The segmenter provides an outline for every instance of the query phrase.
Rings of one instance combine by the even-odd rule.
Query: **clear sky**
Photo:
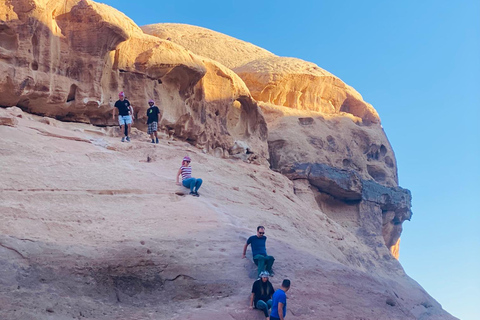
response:
[[[411,222],[405,222],[400,251],[400,260],[407,273],[418,282],[450,313],[463,320],[480,320],[480,48],[480,0],[412,0],[394,1],[376,0],[258,1],[207,1],[150,1],[98,0],[122,11],[139,25],[163,22],[184,23],[208,28],[252,43],[281,56],[297,57],[314,63],[339,77],[362,94],[365,100],[373,105],[380,114],[383,126],[396,154],[400,185],[411,190],[413,197],[413,217]]]

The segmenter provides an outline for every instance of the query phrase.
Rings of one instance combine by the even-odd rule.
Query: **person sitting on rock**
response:
[[[157,133],[158,127],[159,115],[159,113],[161,117],[161,113],[158,107],[153,104],[155,104],[154,100],[150,99],[148,103],[150,107],[147,111],[147,116],[148,118],[147,123],[148,127],[147,132],[150,135],[151,139],[151,143],[156,143],[158,145],[159,141]]]
[[[190,166],[191,159],[187,156],[185,156],[182,161],[182,165],[178,171],[176,178],[176,181],[177,185],[182,185],[187,188],[190,188],[190,195],[197,196],[198,198],[199,194],[198,191],[203,182],[202,179],[197,179],[193,177],[192,176],[192,169]],[[182,184],[179,183],[179,178],[180,174],[182,177]]]
[[[131,114],[130,107],[131,105],[129,101],[125,99],[125,95],[124,92],[119,92],[119,99],[115,103],[113,111],[113,119],[115,119],[116,112],[117,108],[119,112],[118,120],[121,127],[122,134],[125,130],[124,126],[127,126],[125,137],[122,138],[122,142],[126,141],[130,141],[129,135],[130,135],[132,119]]]
[[[251,309],[255,308],[264,312],[264,314],[267,320],[269,319],[269,310],[272,305],[272,297],[274,292],[274,288],[269,280],[269,273],[266,271],[262,271],[260,274],[260,278],[253,283],[250,300],[250,307]]]
[[[249,244],[251,244],[252,254],[254,263],[258,266],[257,273],[259,277],[260,273],[265,270],[271,275],[273,275],[272,267],[275,260],[273,256],[268,256],[266,249],[266,243],[267,237],[263,234],[265,234],[265,228],[262,226],[257,226],[257,234],[249,237],[245,245],[244,244],[243,254],[242,258],[246,258],[246,251]]]

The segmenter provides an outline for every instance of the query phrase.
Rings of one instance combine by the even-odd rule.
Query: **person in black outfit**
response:
[[[260,278],[253,283],[250,300],[250,307],[251,309],[255,308],[263,311],[266,318],[269,319],[269,310],[272,305],[272,297],[274,292],[274,288],[269,280],[269,273],[266,271],[262,271],[260,274]]]
[[[161,113],[158,107],[154,105],[155,103],[151,98],[148,102],[150,107],[147,111],[147,118],[148,116],[147,124],[148,126],[147,133],[150,134],[151,140],[152,138],[151,143],[159,143],[158,135],[157,134],[159,118],[159,113],[161,118]]]
[[[122,142],[126,141],[130,141],[129,135],[130,135],[132,119],[131,111],[130,107],[131,105],[129,101],[125,99],[125,95],[124,92],[119,92],[119,100],[117,100],[114,106],[113,113],[113,119],[115,119],[116,113],[117,108],[119,112],[118,120],[121,127],[122,134],[125,130],[124,126],[127,126],[125,137],[122,138]]]

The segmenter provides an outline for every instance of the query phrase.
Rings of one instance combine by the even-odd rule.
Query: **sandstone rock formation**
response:
[[[209,29],[191,25],[171,23],[159,23],[140,27],[144,32],[153,36],[176,43],[201,56],[207,57],[218,62],[231,69],[239,67],[257,59],[276,56],[274,54],[264,49],[249,43]]]
[[[145,112],[148,107],[147,101],[151,98],[156,100],[164,114],[161,125],[176,135],[210,152],[220,149],[222,154],[227,154],[237,140],[247,143],[252,151],[262,157],[266,157],[266,125],[257,105],[238,76],[215,62],[208,62],[174,43],[147,35],[125,15],[105,5],[86,0],[70,0],[60,2],[11,0],[0,7],[0,72],[4,75],[0,80],[0,106],[17,106],[26,111],[68,121],[79,121],[100,125],[111,125],[117,122],[111,119],[111,109],[119,91],[125,91],[135,110],[138,128],[144,128]]]
[[[359,202],[373,203],[371,199],[364,198],[363,186],[373,179],[384,192],[381,197],[389,197],[390,192],[401,193],[405,201],[397,207],[390,205],[387,211],[385,204],[378,202],[374,209],[382,212],[378,217],[383,224],[379,231],[383,233],[386,245],[391,249],[400,237],[403,222],[411,218],[410,203],[411,197],[408,190],[398,189],[397,168],[393,151],[380,124],[380,119],[374,108],[363,100],[360,94],[337,77],[309,62],[294,58],[279,57],[255,47],[248,43],[198,27],[176,24],[156,24],[142,27],[145,32],[163,39],[169,38],[173,42],[180,44],[193,52],[222,62],[233,69],[243,80],[254,98],[259,101],[266,117],[269,133],[268,138],[269,160],[272,169],[282,172],[292,179],[307,179],[314,188],[315,192],[344,201],[357,201],[357,211],[364,207]],[[319,206],[327,210],[323,198],[316,196]],[[350,217],[354,225],[358,225],[358,213]],[[298,167],[309,171],[293,175],[291,171],[298,171]],[[321,173],[314,168],[324,168]],[[332,213],[331,218],[336,219],[336,215]],[[396,212],[393,216],[386,212]],[[370,210],[370,206],[365,206],[366,210]],[[382,189],[381,186],[392,188]]]
[[[45,319],[215,319],[238,320],[263,319],[263,313],[248,308],[248,297],[256,274],[249,250],[247,260],[241,259],[241,248],[258,224],[266,225],[268,252],[276,257],[272,282],[277,288],[283,278],[291,278],[288,319],[413,319],[454,320],[414,281],[408,277],[383,244],[382,234],[376,233],[378,212],[371,211],[371,216],[359,216],[364,222],[363,232],[353,233],[346,223],[337,223],[319,208],[304,179],[291,180],[265,166],[218,158],[204,153],[187,143],[162,136],[159,145],[149,144],[143,131],[128,145],[112,137],[111,129],[78,123],[65,122],[20,112],[16,108],[0,109],[0,116],[17,118],[17,127],[0,125],[0,146],[2,174],[0,193],[0,318],[16,320]],[[191,155],[194,175],[204,178],[200,198],[179,195],[174,176],[185,153]],[[332,210],[348,215],[352,211],[330,202]],[[369,198],[375,202],[375,192],[369,191]]]
[[[293,280],[289,319],[454,319],[414,281],[407,276],[397,260],[403,221],[411,219],[411,193],[398,185],[396,158],[380,123],[379,115],[357,92],[335,76],[307,61],[277,56],[251,44],[203,28],[174,24],[157,24],[139,28],[133,21],[113,8],[87,0],[9,0],[0,6],[0,104],[0,131],[1,168],[6,168],[0,194],[1,225],[0,230],[0,319],[79,319],[250,319],[262,316],[244,308],[255,273],[253,263],[239,260],[238,254],[245,240],[259,223],[267,226],[271,254],[277,257],[275,282],[286,276]],[[136,119],[132,144],[122,144],[114,137],[120,133],[110,113],[118,91],[125,91],[135,110]],[[193,156],[194,174],[206,179],[200,199],[184,197],[174,184],[174,175],[184,154]],[[164,113],[160,125],[165,131],[160,145],[150,145],[144,129],[146,102],[153,97]]]

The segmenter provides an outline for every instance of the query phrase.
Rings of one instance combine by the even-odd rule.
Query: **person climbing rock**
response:
[[[269,310],[272,305],[272,298],[274,291],[273,286],[269,280],[269,273],[266,271],[262,271],[260,274],[260,278],[253,283],[252,288],[250,300],[250,307],[251,309],[255,308],[264,312],[264,314],[267,320],[269,319]]]
[[[155,104],[154,100],[150,99],[148,103],[150,107],[147,110],[147,118],[148,116],[147,123],[148,127],[147,132],[150,135],[151,139],[151,143],[159,143],[158,135],[157,134],[159,118],[159,113],[161,118],[161,113],[159,109]]]
[[[265,270],[271,275],[273,275],[272,267],[275,260],[273,256],[268,256],[266,249],[266,242],[267,238],[265,235],[265,226],[257,226],[257,234],[249,237],[245,245],[244,244],[243,254],[242,258],[246,258],[246,252],[248,245],[252,244],[251,245],[253,260],[258,267],[257,272],[258,276],[260,276],[260,273]]]
[[[176,180],[177,185],[182,185],[185,187],[190,189],[190,195],[197,196],[198,198],[199,194],[198,191],[203,181],[202,179],[197,179],[193,177],[192,176],[192,169],[190,166],[191,159],[187,156],[185,156],[182,161],[182,165],[178,171],[177,173]],[[180,174],[182,177],[182,184],[179,183],[179,178]]]
[[[122,140],[120,141],[124,142],[125,140],[129,142],[130,140],[129,135],[130,135],[132,119],[130,108],[131,105],[129,101],[125,99],[125,95],[124,92],[119,92],[119,99],[115,103],[113,111],[113,119],[115,119],[116,113],[117,108],[119,112],[118,120],[121,127],[122,134],[125,130],[125,124],[127,127],[126,133]]]

